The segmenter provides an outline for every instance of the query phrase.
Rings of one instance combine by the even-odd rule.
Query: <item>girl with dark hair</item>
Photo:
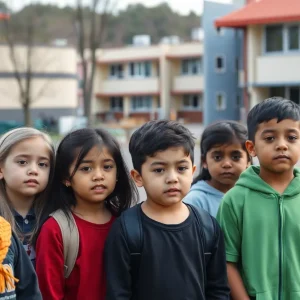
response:
[[[36,242],[37,262],[36,268],[43,300],[70,299],[91,299],[104,300],[106,283],[104,274],[103,257],[104,244],[108,233],[115,218],[137,201],[137,190],[131,179],[121,153],[119,145],[111,135],[102,129],[93,129],[85,128],[70,133],[61,141],[56,154],[56,162],[52,194],[48,203],[44,210],[45,219],[54,211],[60,210],[68,221],[74,220],[79,234],[79,249],[75,264],[69,276],[65,279],[64,270],[64,249],[62,232],[55,218],[50,217],[42,226]]]
[[[185,202],[200,207],[209,212],[212,216],[216,216],[221,200],[225,193],[232,188],[242,172],[247,168],[250,163],[250,157],[247,152],[245,147],[245,143],[247,139],[247,129],[241,124],[234,121],[221,121],[208,126],[203,132],[200,143],[201,159],[200,173],[194,180],[190,191],[183,201]]]

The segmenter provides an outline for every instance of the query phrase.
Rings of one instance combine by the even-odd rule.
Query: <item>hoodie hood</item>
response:
[[[236,184],[238,186],[245,187],[258,192],[266,194],[276,194],[280,194],[275,190],[268,184],[259,176],[260,171],[260,167],[258,166],[250,166],[241,174],[239,179]],[[300,173],[299,169],[294,168],[294,178],[286,189],[283,194],[285,196],[291,197],[296,195],[300,193]]]
[[[209,185],[206,181],[201,180],[196,183],[191,187],[191,191],[199,191],[203,192],[207,194],[210,194],[217,197],[222,197],[225,195],[222,192]]]

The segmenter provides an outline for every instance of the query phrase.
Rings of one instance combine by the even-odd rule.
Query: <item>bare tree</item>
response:
[[[111,8],[112,0],[90,0],[90,5],[83,7],[82,0],[77,0],[76,29],[78,44],[78,50],[80,57],[80,62],[82,66],[83,75],[82,82],[82,88],[84,108],[84,114],[87,119],[88,125],[91,125],[92,121],[92,111],[91,113],[93,94],[93,86],[95,75],[97,61],[96,54],[96,50],[102,45],[103,38],[108,12]]]
[[[38,27],[37,24],[37,16],[32,3],[27,6],[28,10],[28,15],[24,24],[20,23],[14,18],[14,14],[3,22],[3,36],[9,48],[9,56],[12,66],[15,79],[17,83],[19,95],[19,101],[22,107],[24,116],[24,122],[26,126],[31,126],[32,122],[31,117],[31,110],[30,110],[32,103],[38,100],[45,90],[47,83],[43,84],[38,92],[34,95],[32,87],[33,87],[33,76],[34,68],[36,68],[36,57],[34,60],[34,52],[36,31]],[[25,48],[25,56],[19,57],[17,49],[20,44]]]

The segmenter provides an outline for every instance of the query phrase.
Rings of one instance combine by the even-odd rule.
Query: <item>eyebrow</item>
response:
[[[278,131],[274,129],[265,129],[267,130],[263,130],[261,134],[262,135],[269,133],[274,133]],[[299,131],[295,129],[291,128],[289,128],[284,131],[286,131],[290,133],[290,132],[293,133],[299,133]]]
[[[79,163],[81,164],[88,163],[92,163],[96,161],[94,160],[83,160]],[[114,162],[112,163],[116,162],[112,159],[104,159],[103,162]]]
[[[235,150],[231,151],[231,153],[242,153],[242,151],[240,150]]]
[[[23,157],[28,158],[32,156],[32,155],[23,154],[19,154],[15,157],[17,158],[18,157]],[[49,160],[51,159],[49,157],[39,156],[38,158],[40,159]]]
[[[164,162],[154,162],[150,164],[152,165],[150,166],[163,165],[168,165],[168,163]],[[186,163],[190,162],[186,159],[182,159],[182,160],[176,162],[176,164]]]

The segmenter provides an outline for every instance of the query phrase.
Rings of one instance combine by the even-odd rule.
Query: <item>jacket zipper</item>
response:
[[[281,300],[282,300],[282,288],[283,282],[282,273],[283,265],[282,267],[283,261],[283,247],[282,243],[283,237],[283,204],[282,202],[283,200],[281,196],[279,198],[279,282],[278,299]]]

